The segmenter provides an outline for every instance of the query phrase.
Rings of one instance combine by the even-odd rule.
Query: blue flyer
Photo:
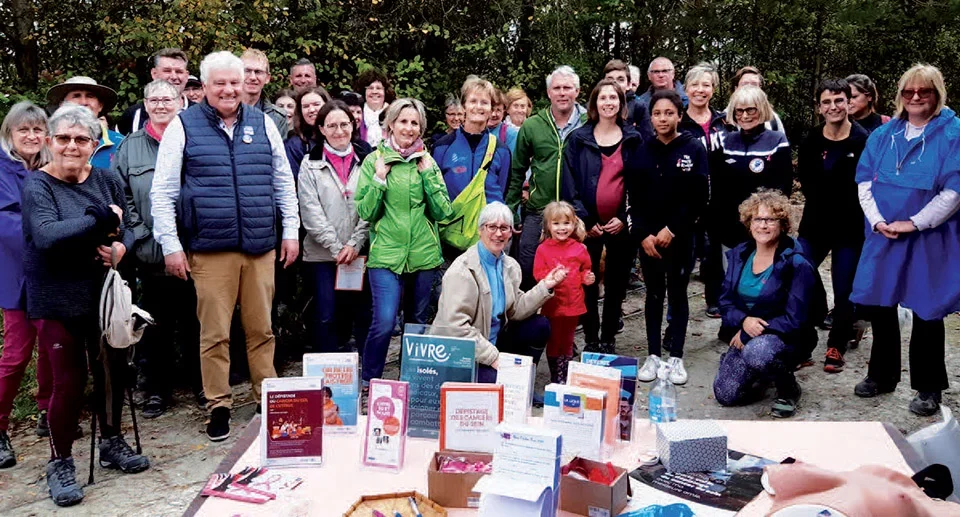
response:
[[[324,393],[324,434],[351,434],[357,432],[357,417],[359,413],[359,396],[360,392],[359,379],[359,359],[357,353],[309,353],[303,355],[303,377],[322,377]]]
[[[583,352],[581,356],[581,363],[597,365],[615,368],[621,371],[621,395],[619,404],[620,416],[620,440],[630,441],[633,421],[633,406],[636,394],[638,367],[638,359],[634,357],[621,356],[612,354],[605,354],[593,352]]]
[[[409,382],[409,399],[410,415],[407,435],[411,437],[430,438],[438,438],[440,423],[440,388],[444,382],[474,382],[476,369],[475,356],[475,342],[469,339],[412,333],[408,330],[403,336],[401,344],[401,363],[400,380]]]

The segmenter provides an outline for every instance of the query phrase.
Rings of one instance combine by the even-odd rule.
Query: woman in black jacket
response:
[[[849,85],[844,79],[823,81],[818,87],[816,99],[825,123],[811,131],[799,152],[798,161],[798,175],[806,201],[799,232],[807,258],[816,268],[822,263],[827,254],[831,254],[831,273],[834,295],[833,323],[829,335],[824,370],[830,373],[842,372],[847,344],[854,336],[853,326],[854,322],[853,305],[849,300],[864,239],[864,215],[860,205],[855,173],[869,133],[857,123],[851,121],[847,114],[851,90]]]
[[[592,91],[588,106],[588,123],[570,134],[564,153],[563,166],[564,181],[572,181],[574,194],[573,204],[588,230],[586,245],[590,254],[594,273],[600,275],[601,254],[606,247],[604,278],[605,291],[603,316],[601,324],[598,307],[599,287],[597,283],[585,287],[587,313],[582,319],[587,351],[615,352],[615,336],[617,332],[630,269],[636,252],[627,228],[627,182],[636,172],[636,162],[643,139],[633,126],[624,123],[626,110],[625,93],[613,79],[603,79]]]
[[[651,118],[656,137],[643,144],[639,165],[640,169],[631,183],[630,189],[633,230],[642,247],[640,258],[647,289],[645,308],[649,355],[638,375],[638,379],[645,382],[653,380],[659,367],[661,350],[661,330],[664,295],[666,291],[672,316],[668,338],[670,357],[670,380],[676,384],[683,384],[688,380],[682,359],[689,310],[687,292],[692,260],[694,223],[705,207],[707,199],[707,153],[701,142],[689,134],[677,132],[683,108],[681,98],[674,90],[662,90],[653,94],[650,105]]]

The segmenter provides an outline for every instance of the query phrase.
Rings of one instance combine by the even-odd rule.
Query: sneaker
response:
[[[942,393],[938,391],[936,392],[918,392],[909,405],[909,410],[913,413],[920,416],[931,416],[937,413],[940,407],[942,400]]]
[[[0,429],[0,469],[4,469],[12,467],[16,464],[16,455],[13,449],[8,435],[6,431]]]
[[[657,378],[657,373],[661,363],[660,357],[650,354],[639,371],[637,377],[640,382],[650,382]]]
[[[47,463],[46,472],[47,484],[51,498],[56,505],[63,507],[75,505],[82,501],[84,495],[81,487],[76,480],[76,469],[74,464],[73,457],[54,459]]]
[[[230,421],[230,409],[225,407],[217,407],[212,410],[211,415],[206,428],[206,433],[209,439],[215,442],[227,439],[230,435],[229,423]]]
[[[616,345],[615,341],[610,341],[608,342],[600,342],[599,347],[599,352],[606,354],[616,354]]]
[[[845,363],[844,358],[837,348],[829,347],[826,353],[824,367],[824,371],[830,373],[838,373],[843,371]]]
[[[156,395],[150,395],[144,404],[142,413],[145,418],[152,419],[160,416],[166,411],[166,404],[162,396]]]
[[[41,410],[38,416],[35,434],[40,437],[49,437],[50,434],[47,416],[48,410]]]
[[[715,306],[708,306],[705,312],[707,317],[714,319],[718,319],[722,316],[720,312],[719,307]]]
[[[894,391],[896,387],[896,383],[892,386],[881,386],[873,380],[867,377],[855,386],[855,395],[862,398],[871,398],[884,393],[889,393]]]
[[[682,385],[686,383],[688,379],[688,375],[683,362],[682,358],[676,357],[672,357],[667,361],[670,367],[669,380],[676,385]]]
[[[599,341],[586,341],[582,350],[584,352],[601,352],[600,343]]]
[[[194,395],[197,406],[200,410],[205,410],[208,402],[207,398],[205,397],[205,393],[201,388],[199,391],[195,391]]]
[[[818,326],[824,330],[829,330],[833,328],[833,310],[831,309],[826,315],[823,320]]]
[[[120,434],[109,438],[101,439],[99,446],[99,463],[102,468],[118,469],[125,473],[136,473],[141,472],[149,468],[149,460],[144,456],[135,453]]]
[[[799,362],[795,368],[795,371],[798,371],[803,368],[813,366],[814,362],[812,356],[810,356],[805,359]]]

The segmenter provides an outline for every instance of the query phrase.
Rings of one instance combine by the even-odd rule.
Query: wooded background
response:
[[[713,103],[722,110],[730,91],[729,79],[740,66],[753,65],[762,69],[768,83],[766,91],[792,134],[816,122],[812,93],[818,80],[858,72],[872,76],[880,88],[882,111],[891,112],[898,77],[914,62],[928,62],[941,68],[951,88],[960,68],[960,0],[376,0],[6,0],[0,3],[0,56],[0,114],[21,97],[42,100],[47,88],[73,74],[89,75],[119,91],[121,108],[136,101],[149,77],[149,56],[160,47],[175,46],[188,52],[191,72],[197,75],[200,58],[212,50],[260,48],[269,55],[274,75],[268,94],[285,85],[288,67],[300,56],[316,62],[320,82],[334,92],[350,84],[360,68],[377,65],[392,77],[398,95],[421,98],[431,109],[431,126],[438,122],[445,94],[455,91],[469,73],[482,75],[501,87],[523,86],[538,105],[546,104],[544,76],[559,64],[571,64],[582,77],[584,101],[607,59],[617,57],[639,65],[645,73],[648,61],[661,54],[674,60],[679,81],[689,67],[703,60],[717,63],[723,84]]]

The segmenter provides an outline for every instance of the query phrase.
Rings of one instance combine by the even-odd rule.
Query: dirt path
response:
[[[203,414],[188,397],[183,397],[176,408],[156,420],[141,420],[142,445],[152,464],[150,470],[130,477],[96,467],[96,484],[84,488],[86,496],[82,504],[74,508],[58,509],[49,499],[42,472],[49,453],[47,441],[34,436],[31,429],[14,429],[11,434],[14,446],[20,455],[18,465],[12,469],[0,471],[0,516],[86,515],[107,516],[180,516],[253,416],[255,404],[248,402],[234,410],[232,438],[218,444],[210,443],[203,434]],[[871,340],[869,332],[860,347],[847,355],[847,369],[839,375],[825,374],[819,364],[801,371],[797,376],[804,391],[796,420],[873,420],[889,422],[906,434],[936,421],[938,417],[918,418],[906,410],[913,393],[909,388],[906,347],[903,351],[903,380],[895,393],[867,400],[854,397],[852,388],[865,375]],[[712,398],[712,383],[720,355],[726,346],[714,339],[720,322],[703,316],[702,286],[695,278],[690,287],[691,320],[688,330],[685,360],[690,382],[678,389],[680,418],[751,419],[769,419],[770,398],[742,407],[721,409]],[[624,332],[618,336],[618,354],[646,356],[641,293],[633,292],[628,295]],[[947,362],[953,387],[944,394],[944,402],[956,413],[960,412],[957,395],[960,373],[960,317],[952,316],[947,319]],[[74,445],[79,479],[85,482],[89,470],[89,435]],[[385,377],[396,378],[398,374],[396,359],[400,341],[395,338]],[[249,385],[235,387],[236,400],[248,400]],[[826,336],[821,332],[821,346],[813,353],[816,361],[822,361]],[[545,360],[538,373],[538,389],[547,382]],[[287,375],[296,375],[300,368],[299,363],[288,366]],[[820,270],[829,283],[829,261]],[[635,343],[641,345],[643,350],[634,350]],[[132,444],[132,431],[126,431]]]

